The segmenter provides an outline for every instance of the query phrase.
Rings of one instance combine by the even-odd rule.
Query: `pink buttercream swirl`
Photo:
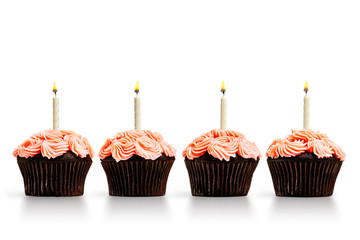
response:
[[[126,160],[130,158],[134,155],[135,151],[135,146],[133,143],[131,138],[129,137],[124,137],[119,139],[112,144],[110,144],[110,148],[109,155],[112,154],[115,159],[119,159]]]
[[[207,152],[212,156],[220,160],[230,161],[230,157],[236,157],[236,153],[237,154],[244,158],[252,158],[257,159],[261,157],[260,151],[255,144],[247,140],[244,135],[236,131],[214,129],[196,138],[185,148],[183,152],[183,156],[188,158],[188,159],[192,160],[201,156]]]
[[[160,143],[157,141],[147,136],[142,136],[137,139],[135,143],[135,154],[140,156],[146,159],[149,159],[154,160],[161,156],[162,152],[163,152],[160,146]]]
[[[163,154],[168,157],[175,157],[176,153],[176,149],[168,143],[164,141],[162,135],[156,132],[153,132],[149,130],[128,130],[130,131],[121,132],[116,134],[112,137],[108,138],[104,144],[101,148],[99,154],[101,160],[111,155],[117,162],[131,158],[133,155],[137,155],[149,160],[154,160],[158,158]]]
[[[13,153],[14,156],[17,157],[29,158],[41,153],[43,157],[51,158],[55,158],[62,155],[68,151],[70,151],[74,153],[84,159],[88,154],[93,159],[94,152],[87,139],[71,131],[63,130],[54,130],[50,129],[42,132],[37,133],[33,135],[27,140],[16,148]]]
[[[266,156],[271,158],[288,157],[298,156],[302,153],[307,152],[313,153],[319,158],[328,158],[334,155],[341,160],[344,160],[346,156],[342,149],[327,137],[327,135],[322,133],[311,130],[305,129],[307,130],[292,130],[292,133],[284,139],[278,139],[274,140],[266,152]]]

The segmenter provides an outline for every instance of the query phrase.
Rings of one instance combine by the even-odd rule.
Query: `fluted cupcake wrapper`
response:
[[[78,160],[63,162],[49,158],[47,161],[37,161],[19,160],[18,158],[18,165],[22,174],[24,181],[25,194],[32,196],[78,196],[83,195],[85,180],[88,172],[92,163],[92,160]]]
[[[168,176],[175,159],[171,158],[163,159],[166,157],[160,157],[161,159],[152,160],[138,159],[141,157],[135,156],[127,160],[117,162],[113,161],[102,161],[101,163],[106,174],[109,188],[109,195],[114,196],[161,196],[165,195]]]
[[[246,196],[250,188],[252,177],[255,170],[258,164],[258,161],[254,159],[247,159],[237,160],[236,162],[228,161],[211,160],[205,162],[201,161],[185,159],[185,163],[188,171],[190,182],[192,195],[195,196]]]
[[[343,161],[331,159],[308,160],[304,159],[274,159],[268,158],[268,164],[271,174],[276,195],[279,196],[306,197],[315,197],[332,196],[336,180]]]

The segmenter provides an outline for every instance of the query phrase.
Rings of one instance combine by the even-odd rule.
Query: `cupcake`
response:
[[[17,162],[24,180],[25,194],[33,196],[78,196],[83,195],[86,176],[91,165],[94,152],[87,139],[71,131],[59,130],[45,130],[47,131],[36,133],[14,150],[13,155],[17,158]]]
[[[281,196],[308,197],[313,197],[332,196],[336,179],[341,167],[342,163],[345,158],[345,154],[340,147],[331,140],[325,134],[308,129],[306,130],[293,130],[291,134],[284,139],[277,139],[272,142],[266,153],[268,165],[270,170],[276,195]]]
[[[246,196],[250,187],[253,174],[258,164],[261,155],[259,150],[255,144],[246,139],[244,135],[236,131],[224,130],[211,130],[210,132],[203,134],[187,146],[183,152],[185,158],[185,162],[189,175],[191,190],[193,196]]]
[[[176,151],[170,144],[164,141],[161,134],[147,130],[128,130],[130,131],[121,132],[106,140],[99,153],[102,165],[107,177],[109,192],[110,196],[160,196],[165,195],[168,176],[175,159]]]

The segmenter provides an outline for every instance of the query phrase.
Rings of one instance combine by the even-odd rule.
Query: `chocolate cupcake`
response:
[[[211,130],[210,132],[203,134],[187,146],[183,152],[184,157],[189,176],[192,195],[197,196],[246,196],[250,188],[252,177],[261,156],[260,152],[256,145],[248,140],[239,132],[227,130]]]
[[[24,182],[25,194],[32,196],[78,196],[83,195],[86,176],[91,165],[94,152],[87,139],[71,131],[57,130],[46,130],[46,131],[35,134],[15,149],[13,153],[17,160]]]
[[[130,131],[121,132],[106,140],[99,153],[102,165],[107,177],[109,191],[109,195],[114,196],[160,196],[165,195],[168,176],[175,159],[176,151],[171,145],[164,141],[161,134],[147,130],[128,130]]]
[[[328,138],[325,134],[311,130],[293,130],[291,134],[284,139],[277,139],[272,142],[266,153],[268,165],[270,170],[276,195],[279,196],[302,197],[319,197],[330,196],[333,194],[334,186],[343,161],[345,158],[345,154],[340,147]]]

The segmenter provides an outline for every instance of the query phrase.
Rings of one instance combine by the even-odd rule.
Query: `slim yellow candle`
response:
[[[140,130],[141,128],[141,100],[139,94],[139,81],[136,82],[135,91],[136,95],[134,99],[134,127],[136,130]]]
[[[304,88],[305,93],[304,100],[304,107],[303,124],[303,128],[306,129],[310,129],[310,98],[308,94],[308,81],[306,81]]]
[[[226,130],[227,116],[227,100],[225,96],[226,89],[225,88],[224,79],[222,82],[221,91],[223,94],[223,96],[221,98],[221,106],[220,129],[222,130]]]
[[[56,83],[54,81],[53,88],[54,95],[53,102],[53,129],[58,130],[59,128],[59,99],[57,95],[57,91],[58,91],[56,87]]]

